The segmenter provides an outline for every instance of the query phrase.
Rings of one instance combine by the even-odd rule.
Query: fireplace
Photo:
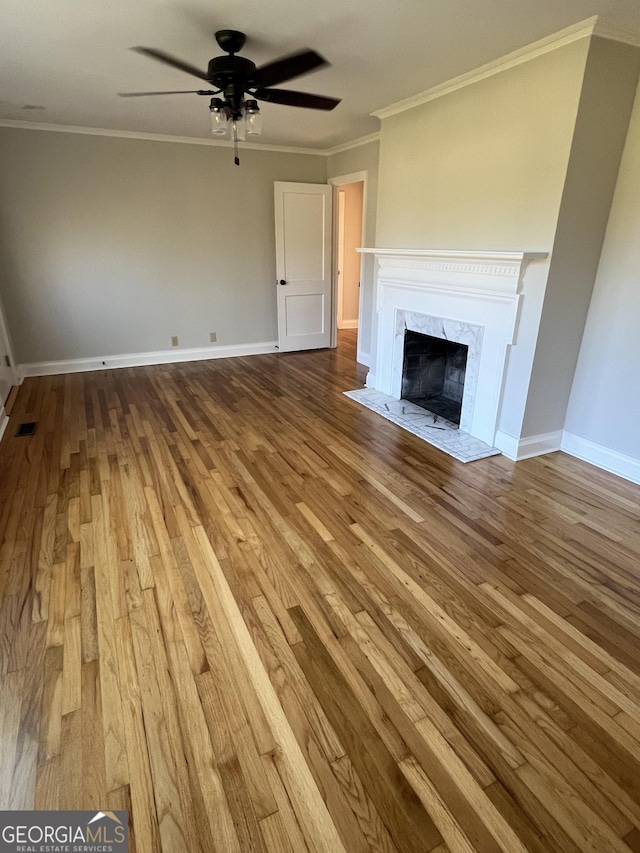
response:
[[[457,425],[460,423],[468,350],[468,345],[405,329],[404,340],[401,397]]]
[[[509,448],[521,430],[527,398],[527,391],[548,266],[529,262],[546,259],[542,253],[383,248],[362,249],[376,256],[378,268],[374,294],[376,317],[373,341],[375,357],[367,379],[367,386],[398,400],[406,394],[402,388],[405,334],[406,330],[468,346],[458,433],[465,433],[489,445]]]

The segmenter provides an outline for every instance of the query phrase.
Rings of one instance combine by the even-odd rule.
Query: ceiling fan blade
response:
[[[150,92],[135,92],[117,93],[121,97],[135,97],[148,96],[163,95],[180,94],[193,93],[201,95],[212,95],[217,94],[218,90],[172,90],[174,91]]]
[[[291,55],[280,58],[257,69],[257,77],[263,87],[277,85],[309,72],[322,66],[330,64],[314,50],[305,50]]]
[[[204,72],[192,65],[174,57],[160,50],[144,47],[133,47],[132,50],[157,60],[208,82],[208,77]]]
[[[291,106],[298,107],[329,111],[335,108],[342,101],[339,99],[316,95],[298,91],[264,88],[260,88],[252,92],[255,98],[262,101]]]

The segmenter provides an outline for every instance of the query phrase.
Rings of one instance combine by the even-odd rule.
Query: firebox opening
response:
[[[409,330],[405,330],[401,397],[414,403],[431,412],[459,425],[460,421],[468,350],[468,346],[447,340],[422,334]]]

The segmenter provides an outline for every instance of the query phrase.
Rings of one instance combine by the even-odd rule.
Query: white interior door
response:
[[[331,339],[332,279],[331,261],[332,215],[332,188],[328,185],[282,182],[275,182],[275,207],[277,299],[279,349],[284,352],[329,347]]]

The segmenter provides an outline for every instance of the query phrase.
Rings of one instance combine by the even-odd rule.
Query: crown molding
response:
[[[86,135],[136,139],[218,147],[229,147],[231,141],[194,137],[186,137],[142,132],[80,126],[62,125],[53,123],[33,122],[24,120],[0,119],[0,127],[68,133]],[[292,146],[285,146],[245,142],[241,143],[243,149],[291,153],[308,154],[327,157],[336,154],[379,140],[380,136],[379,131],[329,148],[320,149]]]
[[[514,67],[579,40],[593,35],[599,27],[601,31],[597,34],[602,35],[609,31],[596,15],[587,19],[475,69],[408,98],[403,99],[374,112],[370,115],[383,119],[431,101]],[[624,40],[620,36],[617,40]],[[613,34],[607,37],[614,38]],[[619,36],[622,31],[617,31]]]
[[[323,152],[328,156],[341,153],[373,142],[379,141],[380,137],[380,132],[375,132],[348,142],[337,145],[327,149],[323,149]]]
[[[594,27],[593,35],[628,44],[636,47],[640,47],[640,31],[616,25],[601,18],[598,18]]]
[[[232,143],[228,140],[219,140],[195,137],[186,137],[131,131],[55,124],[51,123],[33,122],[22,120],[0,119],[0,127],[88,135],[186,144],[228,148]],[[314,149],[301,147],[242,142],[242,149],[288,153],[305,154],[319,156],[327,156],[327,149]]]

